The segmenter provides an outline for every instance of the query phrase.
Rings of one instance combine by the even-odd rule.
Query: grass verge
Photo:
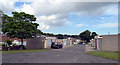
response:
[[[38,50],[21,50],[9,51],[2,51],[2,53],[20,53],[29,52],[42,51],[46,51],[48,49],[42,49]]]
[[[91,55],[103,57],[109,59],[120,60],[120,57],[118,57],[120,54],[117,52],[88,52],[88,54],[92,54]]]

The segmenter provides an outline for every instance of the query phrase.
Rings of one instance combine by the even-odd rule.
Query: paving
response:
[[[97,50],[93,47],[89,46],[91,45],[86,45],[85,50],[85,52],[92,52],[99,51]]]
[[[46,51],[39,52],[19,53],[15,53],[3,54],[2,59],[3,63],[118,63],[118,61],[107,59],[106,59],[99,57],[93,56],[88,54],[87,55],[85,51],[86,47],[85,45],[76,45],[72,46],[66,47],[62,49],[54,49]]]

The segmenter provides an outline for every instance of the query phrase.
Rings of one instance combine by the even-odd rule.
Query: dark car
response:
[[[52,42],[51,47],[52,48],[57,48],[58,49],[63,47],[63,45],[59,42]]]

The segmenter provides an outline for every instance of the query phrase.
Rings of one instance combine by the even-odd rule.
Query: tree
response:
[[[40,30],[38,28],[37,32],[38,36],[40,34],[41,35],[44,33],[40,31],[42,30]]]
[[[57,37],[59,39],[64,39],[63,34],[58,34]]]
[[[120,35],[120,33],[117,34]]]
[[[20,47],[21,51],[23,47],[23,39],[26,39],[35,37],[38,31],[37,26],[38,28],[39,24],[35,23],[32,22],[36,21],[36,17],[33,15],[27,14],[23,12],[17,13],[19,12],[13,12],[12,11],[13,17],[6,18],[5,20],[9,22],[5,22],[3,25],[2,31],[4,34],[8,34],[6,35],[11,38],[15,38],[15,37],[19,39],[21,39],[21,49]]]
[[[96,32],[92,32],[91,37],[91,39],[95,39],[93,38],[98,34]]]
[[[9,16],[5,14],[3,14],[2,17],[2,22],[3,26],[6,22],[12,21],[12,17]]]
[[[87,40],[85,41],[90,42],[90,36],[91,32],[88,30],[85,31],[81,33],[80,33],[79,37],[80,35],[81,40]]]

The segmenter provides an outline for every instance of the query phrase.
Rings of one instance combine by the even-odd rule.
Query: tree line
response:
[[[82,32],[78,35],[73,35],[63,34],[59,34],[47,33],[42,32],[39,30],[38,34],[42,34],[43,35],[57,37],[59,39],[68,39],[66,38],[70,37],[78,39],[84,40],[88,42],[90,42],[91,39],[94,39],[95,36],[98,35],[96,32],[92,32],[88,30],[86,30],[83,32]]]

